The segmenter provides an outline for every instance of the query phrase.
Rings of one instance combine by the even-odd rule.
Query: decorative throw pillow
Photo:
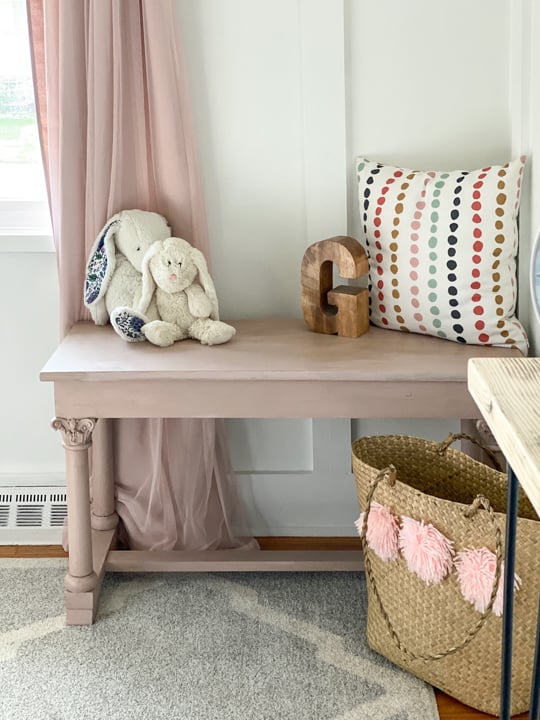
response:
[[[385,165],[360,158],[356,161],[361,216],[363,223],[363,242],[370,259],[370,318],[375,325],[386,328],[432,335],[463,343],[503,346],[514,345],[526,354],[528,344],[525,331],[514,315],[517,295],[516,258],[518,245],[517,218],[525,157],[502,166],[492,166],[473,171],[417,171]]]

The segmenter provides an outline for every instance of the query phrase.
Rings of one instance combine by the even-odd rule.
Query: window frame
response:
[[[36,186],[32,190],[26,185],[27,175],[17,176],[14,196],[10,197],[10,191],[4,193],[0,203],[0,253],[37,252],[55,252],[48,205],[44,181],[36,194]],[[24,101],[22,106],[29,110],[29,84],[31,79],[27,71],[31,66],[29,62],[28,32],[27,12],[25,0],[4,0],[6,15],[12,38],[14,32],[19,48],[18,58],[22,63],[23,59],[20,53],[24,54],[24,66],[17,66],[14,71],[11,65],[6,65],[3,69],[2,77],[7,80],[20,77],[24,80]],[[7,94],[8,104],[4,109],[5,118],[18,117],[16,107],[14,115],[8,110],[10,97],[13,102],[18,102],[19,95]],[[30,172],[33,177],[33,168],[35,162],[36,173],[43,172],[40,152],[38,162],[32,159]],[[7,191],[10,183],[9,169],[6,169],[7,175],[3,175]],[[38,124],[34,108],[34,125]],[[13,28],[9,22],[10,16],[13,20]]]
[[[47,200],[33,201],[21,199],[23,200],[0,200],[0,253],[20,253],[27,252],[46,253],[55,252],[54,244],[50,226],[49,211]]]

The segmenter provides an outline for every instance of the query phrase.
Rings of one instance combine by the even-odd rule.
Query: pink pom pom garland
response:
[[[402,525],[399,535],[399,546],[410,570],[416,574],[429,585],[440,583],[452,568],[454,551],[452,547],[453,543],[448,539],[430,523],[426,524],[422,521],[418,521],[408,517],[402,517]]]
[[[473,605],[478,612],[485,612],[492,592],[496,569],[496,557],[494,553],[485,547],[478,549],[467,549],[457,553],[455,560],[456,571],[461,592],[464,598]],[[503,587],[504,563],[502,563],[501,572],[496,597],[492,609],[493,613],[500,617],[503,611]],[[514,589],[519,590],[521,586],[521,578],[515,573],[514,580]]]
[[[452,570],[454,566],[460,590],[465,600],[472,604],[478,612],[484,613],[489,603],[494,583],[496,568],[496,555],[485,547],[478,549],[466,549],[456,553],[453,548],[453,542],[447,538],[430,523],[425,523],[406,516],[399,517],[394,515],[389,508],[372,501],[367,526],[367,543],[371,550],[383,561],[398,561],[400,550],[410,571],[414,573],[428,585],[440,583]],[[503,610],[504,562],[502,563],[497,592],[491,611],[498,617],[502,616]],[[365,513],[361,513],[355,524],[358,534],[362,534]],[[520,590],[522,582],[521,578],[515,573],[514,580],[514,590]]]
[[[382,561],[397,560],[399,556],[398,536],[399,530],[399,522],[397,517],[393,515],[388,508],[376,502],[372,502],[370,508],[366,538],[369,546]],[[364,513],[361,513],[355,525],[361,537],[364,519]]]

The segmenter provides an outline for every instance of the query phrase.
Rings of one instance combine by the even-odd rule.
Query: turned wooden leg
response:
[[[92,419],[75,419],[55,418],[52,424],[54,429],[61,431],[63,447],[65,447],[68,511],[69,571],[65,581],[66,589],[72,592],[85,592],[93,589],[98,581],[93,569],[92,544],[90,518],[90,503],[88,449],[91,444],[91,437],[96,421]]]
[[[96,423],[94,419],[55,418],[52,424],[54,428],[62,433],[62,443],[66,451],[66,468],[68,507],[68,534],[69,550],[68,571],[65,582],[66,622],[69,625],[90,625],[94,621],[107,555],[116,535],[116,528],[96,531],[92,529],[90,521],[90,481],[88,469],[88,450],[92,441],[92,433]]]
[[[113,469],[112,420],[104,418],[98,421],[93,436],[93,447],[92,500],[91,523],[92,528],[96,530],[110,530],[116,528],[118,524],[118,516],[115,510],[115,497]]]

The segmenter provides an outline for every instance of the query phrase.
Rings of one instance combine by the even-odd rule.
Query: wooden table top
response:
[[[302,320],[293,319],[233,320],[238,334],[226,345],[208,347],[191,340],[181,341],[168,348],[160,348],[147,343],[126,343],[108,326],[99,326],[86,322],[76,324],[43,368],[39,378],[43,381],[86,381],[154,379],[248,380],[304,380],[396,382],[466,382],[468,359],[475,357],[514,357],[516,350],[460,344],[432,337],[371,327],[365,335],[352,339],[310,332]]]
[[[498,443],[509,464],[513,469],[536,511],[540,516],[540,358],[512,358],[471,359],[468,368],[468,384],[469,390]]]

